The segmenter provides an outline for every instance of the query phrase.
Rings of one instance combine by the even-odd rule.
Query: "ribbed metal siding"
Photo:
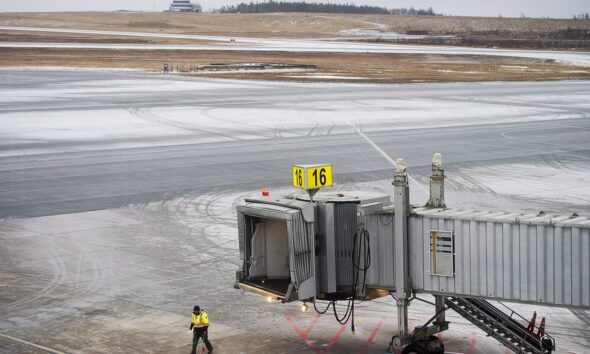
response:
[[[334,210],[335,243],[336,251],[336,260],[337,288],[350,288],[353,284],[353,275],[352,254],[353,250],[354,236],[357,231],[357,203],[334,203]]]
[[[435,215],[420,215],[410,217],[410,269],[414,288],[420,291],[449,293],[470,296],[478,296],[516,301],[533,302],[571,306],[590,307],[590,225],[583,223],[554,223],[563,219],[501,213],[491,213],[453,210],[440,212]],[[428,255],[429,230],[455,231],[456,273],[454,278],[431,276]]]
[[[306,223],[303,218],[302,214],[300,211],[292,213],[292,220],[288,222],[288,226],[289,240],[291,244],[292,255],[291,253],[292,264],[295,267],[291,267],[292,279],[296,286],[298,286],[306,280],[314,276],[315,272],[314,251],[313,249],[314,245],[313,223]]]
[[[369,233],[371,252],[371,265],[367,272],[367,278],[366,282],[368,286],[376,288],[381,288],[394,290],[394,257],[395,251],[393,235],[393,229],[394,225],[393,214],[373,214],[365,217],[363,221],[365,227]]]

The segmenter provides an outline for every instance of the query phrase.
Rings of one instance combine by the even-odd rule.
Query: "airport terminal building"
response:
[[[172,12],[201,12],[202,10],[201,6],[198,4],[191,3],[190,0],[173,0],[170,6],[169,11]]]

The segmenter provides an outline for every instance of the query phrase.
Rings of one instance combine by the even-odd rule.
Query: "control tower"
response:
[[[192,4],[190,0],[173,0],[171,3],[169,10],[171,12],[201,12],[202,10],[201,6],[198,4],[193,3]]]

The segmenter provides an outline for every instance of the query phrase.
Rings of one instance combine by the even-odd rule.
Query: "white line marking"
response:
[[[351,122],[348,120],[345,121],[362,137],[378,152],[389,162],[397,169],[397,165],[394,159],[392,158],[382,149],[362,132]],[[419,187],[423,191],[428,195],[430,192],[408,173],[407,172],[408,179]]]
[[[0,337],[3,337],[7,339],[27,345],[55,354],[64,354],[66,353],[62,352],[46,347],[33,343],[20,339],[4,334],[0,333]]]

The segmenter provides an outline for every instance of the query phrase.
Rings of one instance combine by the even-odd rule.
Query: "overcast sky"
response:
[[[410,7],[423,8],[432,7],[436,12],[455,15],[482,16],[497,16],[501,14],[506,17],[518,17],[522,14],[531,17],[571,18],[575,14],[590,11],[590,0],[413,0],[323,0],[324,2],[365,4],[389,7]],[[168,7],[170,0],[0,0],[0,12],[41,11],[110,11],[122,9],[145,11],[161,11]],[[251,0],[203,0],[198,1],[206,11],[223,5],[232,4]]]

